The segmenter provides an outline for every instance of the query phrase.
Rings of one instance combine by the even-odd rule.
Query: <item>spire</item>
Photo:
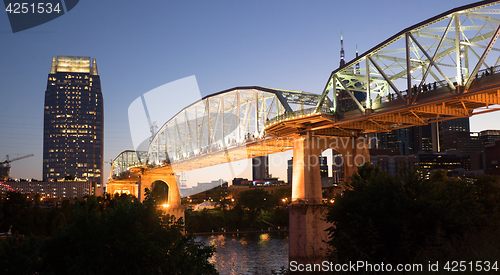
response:
[[[358,74],[359,74],[360,70],[360,68],[359,61],[355,66],[355,70],[356,68],[355,73]],[[356,58],[358,58],[358,47],[356,43]]]
[[[343,46],[343,36],[341,31],[341,44],[340,59],[340,67],[343,67],[345,64],[345,58]]]

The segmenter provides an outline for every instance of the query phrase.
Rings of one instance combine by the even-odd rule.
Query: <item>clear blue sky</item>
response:
[[[355,56],[355,46],[362,53],[403,29],[452,8],[471,3],[465,0],[377,1],[292,1],[236,0],[220,1],[177,1],[161,0],[139,1],[108,1],[84,0],[64,16],[32,29],[12,34],[6,12],[0,10],[0,162],[8,153],[11,157],[33,153],[34,157],[12,163],[12,177],[42,179],[43,115],[44,94],[52,57],[58,55],[88,56],[96,58],[102,85],[105,119],[105,160],[108,161],[125,149],[132,149],[127,110],[133,100],[155,87],[192,75],[196,76],[202,96],[238,86],[252,85],[320,93],[331,71],[339,66],[340,34],[342,30],[347,62]],[[500,114],[491,113],[471,120],[472,130],[499,129]],[[215,172],[206,176],[206,182],[220,177]],[[109,176],[109,165],[105,164],[105,176]],[[286,172],[272,172],[284,176]]]

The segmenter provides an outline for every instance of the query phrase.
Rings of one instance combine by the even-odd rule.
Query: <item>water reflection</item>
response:
[[[288,234],[284,232],[275,232],[271,233],[260,233],[238,234],[199,236],[195,239],[209,245],[213,245],[217,250],[211,260],[215,265],[218,271],[222,275],[245,274],[271,274],[270,270],[279,270],[283,266],[288,266],[288,245],[289,243]]]

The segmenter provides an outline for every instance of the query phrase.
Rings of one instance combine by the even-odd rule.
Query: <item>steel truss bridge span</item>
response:
[[[118,178],[128,175],[130,171],[144,166],[150,169],[168,166],[173,168],[176,173],[250,158],[284,151],[292,149],[291,141],[287,139],[277,139],[265,133],[265,124],[276,117],[306,109],[317,107],[321,95],[298,91],[294,91],[257,87],[238,87],[210,95],[194,103],[180,111],[160,128],[150,143],[148,152],[123,151],[113,162],[112,177]],[[325,112],[334,105],[328,100],[323,103]]]
[[[497,72],[500,61],[500,48],[495,43],[500,33],[500,1],[482,1],[445,12],[401,31],[348,63],[344,66],[333,71],[327,81],[319,102],[315,109],[305,110],[276,118],[266,124],[267,133],[282,136],[294,135],[298,132],[316,130],[318,134],[333,135],[357,135],[387,131],[461,117],[469,117],[476,114],[498,110],[490,105],[499,104]],[[322,110],[326,100],[331,96],[333,105],[329,111]],[[347,101],[351,102],[347,106],[342,103]]]
[[[148,151],[137,153],[144,155],[129,163],[121,155],[113,163],[113,175],[117,176],[131,169],[154,169],[168,166],[180,172],[293,149],[293,139],[306,133],[319,136],[355,137],[371,133],[383,132],[445,120],[464,117],[497,110],[495,105],[500,104],[500,68],[500,47],[494,45],[500,33],[500,1],[482,1],[445,12],[401,31],[330,74],[322,94],[257,87],[237,87],[208,96],[183,109],[160,128],[150,144]]]

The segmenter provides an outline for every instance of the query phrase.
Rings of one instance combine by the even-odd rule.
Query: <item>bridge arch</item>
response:
[[[168,208],[171,209],[181,208],[181,202],[180,189],[178,183],[178,177],[173,173],[166,173],[162,170],[163,171],[157,173],[149,171],[142,173],[138,181],[140,186],[141,193],[139,198],[141,201],[145,199],[145,192],[146,188],[150,190],[150,192],[157,193],[154,195],[159,195],[157,202],[158,205],[165,206],[168,204]]]
[[[130,173],[130,169],[136,167],[141,167],[144,163],[146,156],[146,152],[140,152],[132,150],[125,150],[112,160],[111,165],[112,165],[111,169],[111,173],[110,177],[113,179],[120,179],[127,178]]]
[[[226,151],[232,148],[244,146],[249,143],[266,139],[265,124],[277,117],[282,117],[288,114],[316,106],[320,99],[320,95],[305,92],[266,88],[253,86],[251,87],[239,87],[223,91],[207,96],[183,109],[165,123],[157,132],[149,145],[146,164],[152,167],[178,163],[201,156]],[[322,104],[324,110],[331,108],[331,102],[327,100]]]
[[[166,182],[162,180],[155,180],[151,185],[151,193],[154,197],[157,204],[164,205],[169,205],[170,200],[169,197],[169,184]]]

